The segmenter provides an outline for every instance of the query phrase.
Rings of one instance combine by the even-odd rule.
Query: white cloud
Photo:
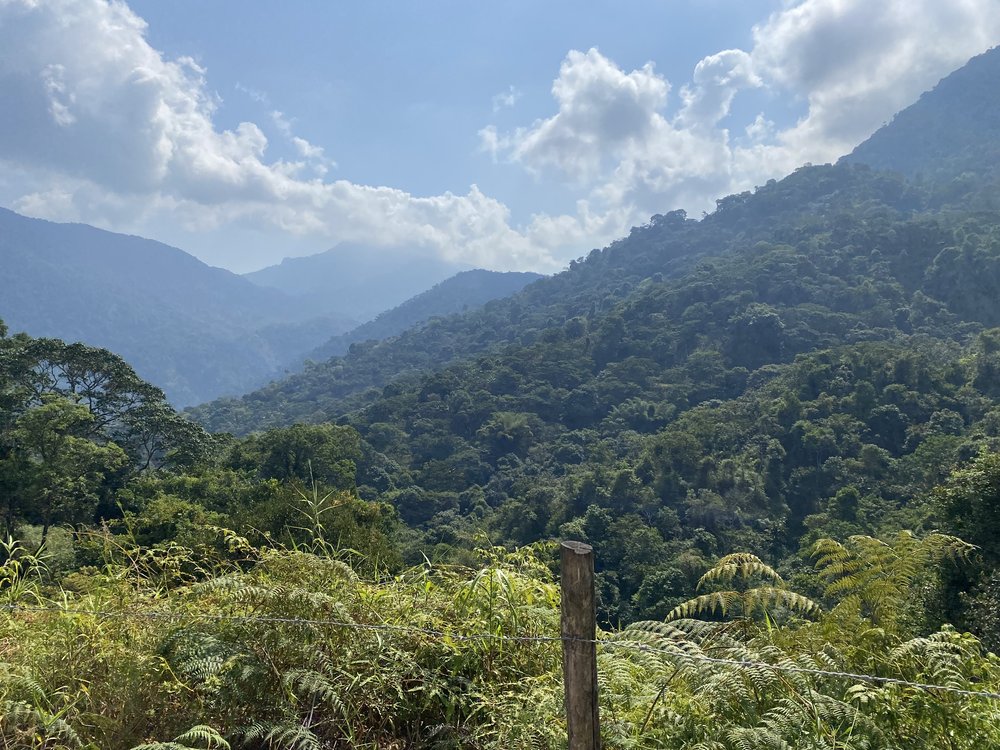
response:
[[[508,209],[473,186],[463,195],[415,196],[401,190],[321,179],[328,164],[322,148],[293,133],[293,121],[277,109],[271,111],[271,124],[293,149],[294,160],[268,159],[269,140],[258,125],[246,122],[226,131],[213,124],[218,101],[206,86],[206,72],[190,59],[167,60],[145,41],[146,23],[122,3],[105,0],[0,0],[0,89],[4,96],[4,115],[0,120],[0,167],[30,176],[14,204],[17,209],[47,218],[84,220],[117,229],[136,229],[172,221],[192,231],[207,231],[226,226],[279,230],[328,242],[352,241],[374,245],[422,246],[487,267],[557,268],[552,248],[538,246],[511,227]],[[243,91],[261,104],[269,100],[262,93],[242,86]],[[302,177],[304,169],[312,167],[313,178]]]
[[[20,210],[47,218],[77,220],[139,233],[150,227],[181,226],[193,232],[281,232],[329,245],[342,241],[379,245],[423,246],[446,256],[490,267],[552,269],[564,259],[613,239],[650,215],[681,207],[694,211],[712,207],[715,198],[778,177],[806,161],[824,162],[844,153],[953,68],[1000,39],[1000,4],[993,0],[794,0],[753,29],[752,50],[722,50],[699,61],[689,80],[674,88],[650,63],[628,72],[596,49],[568,53],[552,85],[553,113],[507,132],[489,123],[478,132],[483,150],[546,179],[561,179],[578,193],[573,214],[532,216],[523,227],[514,226],[507,206],[473,186],[465,193],[419,197],[398,189],[326,179],[331,162],[323,149],[295,132],[295,121],[277,109],[266,94],[241,84],[235,87],[270,113],[264,125],[289,156],[278,159],[264,130],[253,122],[222,130],[214,121],[219,100],[206,83],[207,72],[190,58],[167,59],[145,41],[146,23],[118,0],[0,0],[0,186]],[[782,129],[779,115],[766,112],[738,122],[732,104],[744,91],[763,88],[773,95],[798,98],[808,110],[799,121]],[[514,105],[521,93],[513,86],[492,99],[495,111]]]
[[[779,135],[779,142],[803,161],[825,161],[847,152],[885,121],[966,60],[1000,42],[1000,4],[993,0],[881,0],[875,3],[864,0],[805,0],[772,15],[766,22],[754,28],[753,64],[774,87],[800,95],[808,102],[808,113],[798,124]]]
[[[510,85],[507,91],[501,92],[493,96],[492,101],[492,107],[494,114],[502,109],[513,107],[522,96],[522,92],[513,85]]]
[[[289,139],[293,136],[292,125],[292,121],[286,117],[284,113],[279,110],[271,110],[270,115],[271,119],[276,129],[284,136]]]
[[[478,131],[480,142],[480,150],[490,154],[494,163],[498,161],[498,153],[502,147],[506,147],[508,142],[501,143],[497,128],[493,125],[489,125]]]
[[[291,144],[298,156],[302,157],[317,175],[324,176],[331,167],[336,167],[336,163],[326,157],[324,148],[314,144],[303,138],[294,134],[293,126],[295,122],[279,110],[272,110],[270,114],[273,124],[280,134]]]
[[[763,83],[754,71],[751,56],[744,51],[733,49],[720,52],[706,57],[698,62],[694,70],[692,84],[684,86],[681,91],[683,107],[677,117],[677,127],[688,128],[713,127],[729,113],[732,102],[738,92],[744,89],[760,87]]]
[[[509,148],[513,158],[533,169],[553,167],[580,182],[592,180],[603,171],[609,158],[647,139],[654,124],[652,115],[664,106],[669,89],[667,81],[655,74],[652,63],[627,74],[595,49],[586,52],[572,51],[568,54],[552,87],[552,93],[559,107],[556,114],[499,140],[498,144]]]
[[[824,163],[847,152],[954,68],[1000,41],[1000,4],[993,0],[802,0],[791,3],[754,28],[752,50],[725,50],[703,58],[694,69],[691,81],[681,87],[676,102],[667,101],[671,83],[656,73],[651,63],[628,73],[597,50],[569,52],[552,87],[556,113],[505,134],[490,124],[479,132],[483,149],[538,174],[553,175],[586,192],[582,204],[592,216],[616,216],[627,224],[672,208],[709,209],[717,198],[785,174],[805,162]],[[765,87],[777,96],[799,98],[809,109],[799,121],[781,130],[764,112],[750,122],[731,123],[732,103],[741,91]],[[564,228],[585,224],[580,216],[539,219],[536,223]]]
[[[588,211],[641,221],[653,213],[680,205],[700,207],[732,185],[732,152],[726,131],[715,126],[727,114],[734,95],[741,89],[762,85],[752,69],[749,54],[734,49],[713,55],[698,64],[693,81],[681,90],[679,112],[671,118],[667,113],[670,83],[656,73],[651,63],[627,73],[594,48],[586,52],[569,52],[551,89],[559,110],[552,116],[505,135],[488,128],[479,133],[484,147],[539,173],[552,170],[574,184],[589,188]]]
[[[234,85],[235,90],[244,94],[249,97],[252,101],[265,106],[270,106],[270,99],[266,93],[258,89],[253,88],[239,82]]]

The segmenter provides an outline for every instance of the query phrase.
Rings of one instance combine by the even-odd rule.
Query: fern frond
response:
[[[695,615],[709,614],[713,615],[718,614],[725,616],[732,610],[734,605],[741,601],[741,597],[737,592],[723,591],[701,595],[682,603],[669,612],[665,619],[669,621],[682,618],[686,618]]]
[[[223,750],[229,750],[230,746],[228,742],[213,728],[207,725],[197,725],[192,727],[186,732],[175,738],[175,742],[193,746],[197,743],[209,750],[216,748]]]
[[[172,741],[159,743],[149,743],[135,746],[130,750],[230,750],[230,744],[212,727],[205,725],[195,725]]]
[[[862,535],[851,536],[843,543],[824,538],[814,544],[812,553],[819,576],[826,581],[825,595],[840,600],[839,606],[853,609],[877,623],[892,623],[907,606],[910,589],[944,559],[963,559],[975,548],[956,537],[935,532],[919,538],[910,531],[901,531],[889,542]]]
[[[747,580],[754,576],[759,576],[781,584],[784,580],[774,569],[766,564],[755,555],[743,552],[728,554],[722,558],[708,571],[700,578],[697,585],[699,589],[707,583],[719,581]]]
[[[304,726],[296,724],[297,725],[280,725],[270,728],[265,737],[266,741],[281,748],[289,750],[321,750],[320,740],[311,730]]]
[[[284,675],[283,681],[295,694],[307,697],[312,701],[321,703],[340,715],[346,715],[345,707],[339,690],[326,676],[319,672],[312,670],[292,670]]]
[[[808,614],[815,614],[821,612],[821,607],[810,599],[800,594],[784,589],[773,587],[758,587],[748,590],[745,594],[747,604],[748,614],[758,608],[764,611],[776,606],[781,606],[793,611]]]

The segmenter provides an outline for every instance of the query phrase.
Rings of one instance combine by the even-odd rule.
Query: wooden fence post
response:
[[[561,544],[561,628],[563,652],[564,691],[568,733],[568,750],[601,750],[599,715],[596,652],[596,612],[593,547],[580,542],[566,541]]]

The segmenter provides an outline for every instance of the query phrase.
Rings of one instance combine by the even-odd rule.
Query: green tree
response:
[[[825,596],[838,600],[837,607],[868,619],[878,626],[897,633],[905,632],[908,626],[921,623],[924,617],[924,593],[921,588],[934,581],[937,565],[944,560],[962,557],[972,552],[973,546],[956,537],[934,532],[921,538],[908,531],[901,531],[889,542],[863,535],[853,536],[843,542],[830,539],[820,539],[813,548],[817,571],[825,586]]]
[[[234,466],[256,472],[261,478],[310,483],[315,480],[337,490],[349,490],[355,487],[358,462],[362,456],[360,438],[356,430],[350,427],[329,424],[315,425],[296,424],[290,427],[273,429],[250,437],[233,448],[232,462]]]
[[[142,471],[171,464],[188,465],[204,458],[211,442],[202,428],[177,414],[166,401],[162,391],[141,379],[123,359],[106,350],[77,343],[68,344],[58,339],[32,338],[23,333],[10,337],[0,336],[0,459],[11,438],[9,431],[18,417],[53,396],[60,397],[87,409],[93,417],[78,427],[81,435],[99,443],[114,442],[127,452],[133,471]]]
[[[107,476],[127,465],[128,458],[124,451],[112,441],[100,445],[89,438],[95,417],[87,407],[56,396],[45,396],[41,405],[26,411],[16,422],[12,434],[16,449],[10,462],[19,476],[17,480],[24,503],[23,512],[42,524],[42,545],[46,539],[50,526],[54,523],[83,523],[93,519],[102,483]]]

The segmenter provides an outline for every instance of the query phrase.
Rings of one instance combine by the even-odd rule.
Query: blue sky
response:
[[[0,117],[0,204],[43,218],[81,221],[174,243],[213,264],[244,271],[346,242],[366,253],[395,245],[494,268],[554,270],[657,213],[683,207],[696,216],[723,195],[781,176],[803,162],[829,162],[852,147],[949,71],[1000,41],[1000,5],[993,0],[667,0],[635,2],[320,2],[252,3],[227,0],[132,0],[0,0],[0,95],[9,105]]]
[[[494,164],[480,147],[479,130],[492,122],[510,128],[550,114],[552,80],[568,50],[596,48],[629,71],[655,59],[658,71],[671,80],[686,80],[705,51],[750,46],[752,25],[780,3],[721,0],[706,2],[509,2],[493,4],[464,1],[418,2],[288,3],[279,11],[271,4],[190,0],[147,0],[130,4],[149,24],[148,40],[171,57],[191,54],[209,71],[211,84],[224,99],[217,122],[226,128],[245,120],[264,123],[275,108],[294,119],[297,133],[326,148],[339,167],[334,172],[367,184],[387,184],[421,195],[464,191],[474,182],[490,195],[501,195],[516,213],[572,207],[572,190],[562,190],[560,196],[521,169]],[[493,97],[510,95],[514,86],[513,106],[506,107]],[[267,96],[266,102],[252,100],[254,94]]]

